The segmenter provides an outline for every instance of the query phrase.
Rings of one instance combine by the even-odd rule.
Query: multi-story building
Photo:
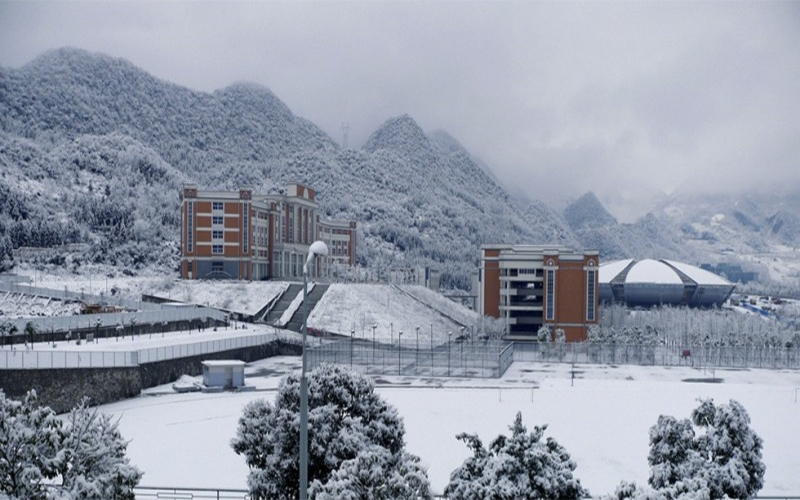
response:
[[[181,276],[186,279],[222,278],[256,280],[301,277],[310,244],[318,239],[325,242],[329,249],[328,257],[314,259],[315,265],[308,273],[313,276],[327,276],[338,266],[354,266],[356,256],[356,222],[330,220],[321,216],[314,189],[292,182],[283,193],[272,195],[255,194],[250,188],[241,188],[237,191],[201,191],[194,185],[184,185],[181,208],[182,229],[181,234]]]
[[[563,328],[567,341],[580,341],[586,339],[589,327],[598,322],[598,251],[577,252],[570,249],[554,247],[522,245],[483,245],[481,249],[481,266],[478,277],[478,306],[480,314],[502,319],[506,326],[506,333],[510,338],[525,339],[535,339],[541,326],[548,325],[553,332]]]

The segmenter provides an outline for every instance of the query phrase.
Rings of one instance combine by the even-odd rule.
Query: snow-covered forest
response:
[[[233,189],[246,184],[262,192],[274,192],[293,180],[316,187],[325,215],[358,221],[358,265],[371,269],[373,276],[385,276],[387,271],[425,265],[440,270],[443,287],[468,289],[482,243],[560,244],[598,249],[604,258],[629,257],[679,258],[695,263],[735,259],[760,272],[764,280],[783,281],[785,290],[796,290],[799,270],[790,257],[800,241],[798,196],[750,197],[747,204],[727,205],[724,200],[672,197],[660,209],[632,224],[619,224],[590,193],[569,205],[563,215],[535,200],[513,200],[486,167],[445,131],[425,133],[409,115],[388,119],[361,148],[344,149],[312,123],[297,116],[265,87],[238,83],[212,93],[197,92],[158,80],[124,60],[74,49],[49,51],[21,68],[0,68],[0,267],[11,268],[13,252],[21,247],[46,247],[52,250],[16,257],[40,267],[57,266],[79,271],[88,263],[110,264],[135,275],[152,266],[162,273],[174,273],[177,265],[179,187],[184,182],[193,182],[204,188]]]

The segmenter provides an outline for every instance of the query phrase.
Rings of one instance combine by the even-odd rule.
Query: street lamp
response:
[[[416,362],[418,365],[419,361],[419,332],[420,328],[421,327],[417,326],[415,327],[416,333]],[[416,367],[415,370],[416,372]]]
[[[302,367],[300,385],[300,457],[299,484],[300,500],[307,500],[308,474],[308,391],[306,374],[307,366],[306,346],[308,310],[307,299],[307,284],[308,266],[317,255],[324,256],[328,255],[328,249],[324,242],[316,241],[310,245],[307,258],[303,268],[303,325],[302,348]]]
[[[450,374],[450,340],[452,335],[452,331],[448,331],[448,336],[447,357],[447,375],[449,378]]]
[[[372,353],[372,363],[374,366],[375,346],[375,333],[377,326],[377,324],[373,324],[372,327],[372,347],[371,345]]]
[[[401,355],[402,349],[401,340],[403,332],[400,329],[398,336],[398,375],[402,374],[401,373]]]

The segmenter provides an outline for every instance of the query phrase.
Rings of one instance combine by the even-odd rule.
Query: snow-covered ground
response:
[[[332,284],[310,314],[308,320],[308,327],[347,335],[353,330],[358,337],[371,337],[374,324],[376,340],[397,340],[398,333],[403,330],[406,340],[420,328],[420,336],[425,335],[426,340],[432,332],[436,340],[446,339],[448,332],[457,333],[461,326],[475,325],[478,317],[475,312],[424,287],[407,285],[399,286],[371,284]],[[132,277],[122,276],[91,278],[69,274],[57,275],[53,274],[43,275],[23,269],[20,274],[28,277],[39,287],[98,294],[110,297],[111,290],[117,295],[132,300],[140,300],[142,294],[146,294],[246,314],[254,314],[283,292],[291,283],[272,281],[222,281],[184,280],[160,277]],[[291,312],[301,306],[297,301],[287,311],[287,322]],[[54,305],[49,314],[45,310],[45,315],[58,315]],[[309,291],[314,288],[310,282]]]
[[[382,376],[377,391],[399,410],[405,421],[407,449],[420,457],[428,469],[434,491],[442,492],[450,474],[469,454],[465,445],[454,437],[461,432],[476,432],[485,443],[506,432],[518,410],[528,428],[548,423],[547,433],[564,445],[577,463],[576,477],[595,495],[611,493],[621,480],[647,483],[648,430],[662,413],[685,419],[697,405],[697,398],[712,398],[720,404],[734,399],[742,403],[750,414],[753,428],[764,439],[765,485],[760,495],[796,495],[800,493],[800,427],[800,371],[715,370],[719,383],[697,382],[713,375],[687,367],[655,367],[579,365],[573,386],[570,364],[514,363],[501,380],[437,379]],[[208,394],[175,394],[168,385],[147,390],[141,397],[106,405],[101,409],[120,418],[120,428],[125,438],[131,440],[128,450],[131,460],[145,472],[141,485],[187,487],[245,488],[247,471],[244,460],[229,447],[244,404],[256,398],[273,398],[281,376],[299,368],[299,357],[277,357],[248,365],[246,383],[257,388],[256,392]]]
[[[420,327],[420,336],[429,339],[432,331],[435,340],[441,341],[447,338],[447,331],[458,332],[461,324],[473,324],[477,319],[477,315],[461,305],[444,298],[420,286],[410,286],[398,287],[387,285],[355,284],[332,284],[328,290],[309,315],[308,323],[309,327],[346,334],[354,330],[356,337],[372,339],[372,326],[375,325],[375,339],[381,341],[396,341],[401,330],[407,340],[416,334],[416,328]],[[449,318],[454,318],[464,323],[458,323]],[[422,302],[413,297],[423,298]]]

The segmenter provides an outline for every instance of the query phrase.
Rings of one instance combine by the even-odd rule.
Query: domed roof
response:
[[[669,260],[642,259],[644,260],[626,259],[602,264],[599,269],[600,300],[608,302],[622,302],[632,306],[648,306],[664,304],[708,307],[721,304],[728,298],[735,286],[718,275],[691,265]]]

